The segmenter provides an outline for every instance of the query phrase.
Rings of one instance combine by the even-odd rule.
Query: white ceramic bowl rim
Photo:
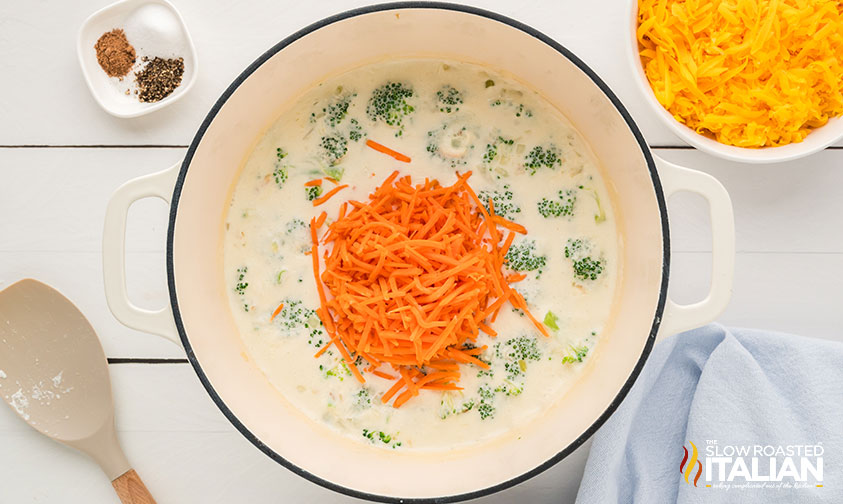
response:
[[[166,262],[170,300],[176,328],[189,360],[205,389],[222,412],[241,434],[272,459],[297,474],[323,487],[351,496],[372,501],[420,504],[454,502],[482,497],[505,489],[525,481],[553,466],[583,444],[614,412],[627,394],[640,373],[655,342],[667,298],[670,251],[667,210],[662,186],[651,152],[634,120],[617,97],[596,73],[570,51],[546,35],[529,26],[499,14],[469,6],[439,2],[409,1],[380,4],[350,10],[318,21],[285,38],[258,58],[242,72],[222,94],[203,121],[189,147],[180,169],[171,201],[166,252]],[[467,493],[431,498],[402,498],[373,494],[345,487],[324,479],[297,466],[265,444],[243,424],[224,402],[210,382],[193,350],[180,313],[176,289],[174,265],[174,235],[180,197],[192,159],[206,131],[232,94],[263,64],[281,50],[310,33],[339,21],[371,13],[399,9],[432,9],[458,12],[482,17],[506,24],[535,38],[557,51],[587,75],[606,96],[624,120],[640,148],[650,174],[659,210],[663,243],[662,275],[657,306],[649,334],[634,368],[610,404],[585,432],[554,456],[521,475],[498,484]]]

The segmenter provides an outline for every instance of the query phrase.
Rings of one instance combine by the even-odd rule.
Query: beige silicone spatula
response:
[[[98,463],[109,478],[123,504],[154,504],[154,500],[136,473],[129,464],[118,442],[115,429],[113,401],[106,359],[97,335],[82,313],[66,298],[56,290],[36,280],[24,279],[0,292],[0,396],[29,424],[44,435],[88,454]]]

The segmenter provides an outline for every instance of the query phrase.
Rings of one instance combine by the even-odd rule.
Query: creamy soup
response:
[[[454,449],[492,439],[539,416],[562,397],[584,367],[612,314],[613,295],[618,278],[618,239],[611,200],[595,160],[580,135],[552,105],[514,79],[483,67],[458,62],[420,59],[383,62],[355,69],[314,86],[287,108],[256,144],[236,182],[224,227],[224,273],[232,312],[249,357],[292,406],[333,431],[380,449],[399,450]],[[356,359],[366,383],[356,380],[334,345],[317,357],[313,355],[331,341],[315,311],[320,305],[311,259],[310,220],[325,211],[328,225],[337,217],[341,203],[351,200],[367,201],[369,194],[396,170],[418,183],[429,177],[450,186],[461,172],[473,171],[468,182],[484,202],[491,198],[496,213],[527,228],[527,235],[518,235],[507,254],[506,273],[523,273],[527,278],[511,285],[525,297],[530,312],[545,326],[550,336],[543,336],[521,311],[507,304],[492,325],[496,338],[480,332],[474,345],[487,348],[477,356],[489,369],[461,363],[460,390],[424,390],[397,409],[381,400],[394,381],[365,372],[369,363]],[[316,208],[312,202],[335,186],[326,176],[349,186]],[[369,139],[410,157],[407,164],[366,145]],[[321,186],[304,186],[318,177],[325,181]]]

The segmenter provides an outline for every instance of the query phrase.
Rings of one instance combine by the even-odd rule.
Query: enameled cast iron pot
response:
[[[104,241],[104,270],[107,299],[114,314],[125,325],[180,341],[201,381],[222,412],[248,440],[282,465],[323,486],[358,497],[387,501],[411,500],[454,501],[492,493],[522,481],[553,465],[583,443],[614,411],[636,379],[658,335],[670,334],[707,323],[723,310],[729,298],[734,261],[734,227],[730,200],[724,188],[714,178],[654,158],[632,118],[610,89],[583,62],[550,38],[514,20],[466,6],[409,2],[375,6],[346,12],[311,25],[277,44],[246,69],[223,94],[203,121],[181,165],[128,182],[114,194],[107,211]],[[239,168],[257,139],[287,105],[315,82],[359,65],[388,58],[438,56],[485,65],[510,72],[554,104],[576,126],[597,157],[612,196],[621,243],[621,271],[613,315],[576,385],[543,416],[499,439],[466,450],[422,453],[379,450],[345,439],[308,419],[291,407],[247,358],[229,310],[222,268],[223,221]],[[699,193],[710,202],[713,236],[712,289],[699,304],[679,306],[667,298],[670,253],[665,197],[682,189]],[[157,312],[133,306],[126,294],[124,263],[125,220],[130,204],[151,195],[171,202],[166,258],[171,306]]]

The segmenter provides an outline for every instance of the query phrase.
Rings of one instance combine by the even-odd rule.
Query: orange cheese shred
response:
[[[648,80],[658,101],[681,123],[724,144],[754,148],[783,145],[801,141],[814,129],[843,114],[843,2],[836,0],[639,0],[637,36],[640,57]]]

